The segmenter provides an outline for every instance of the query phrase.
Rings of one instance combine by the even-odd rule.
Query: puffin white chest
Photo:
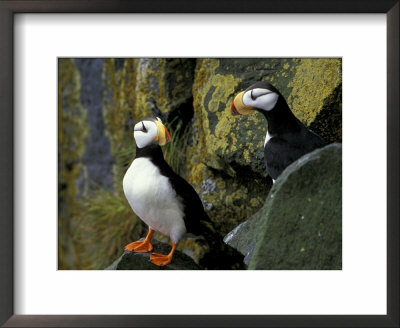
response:
[[[125,195],[134,212],[151,228],[164,234],[170,237],[173,241],[178,242],[186,230],[183,218],[184,217],[183,206],[180,198],[172,187],[168,178],[160,174],[160,170],[147,158],[137,158],[132,163],[125,175],[123,181],[123,187]]]

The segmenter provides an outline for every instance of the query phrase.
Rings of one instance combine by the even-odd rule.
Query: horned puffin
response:
[[[231,111],[232,115],[249,115],[258,111],[264,115],[268,123],[267,131],[264,146],[264,160],[267,171],[274,182],[288,165],[292,163],[302,156],[318,148],[324,147],[325,143],[322,138],[310,130],[297,119],[290,109],[285,99],[277,89],[273,85],[268,82],[258,82],[250,86],[245,90],[236,95],[231,106]]]
[[[134,138],[136,142],[136,156],[127,171],[123,179],[123,189],[130,206],[140,219],[147,224],[149,230],[144,240],[133,242],[125,246],[125,251],[144,252],[153,252],[151,241],[154,231],[158,231],[170,238],[172,242],[172,247],[169,254],[150,253],[150,261],[154,264],[161,267],[170,263],[177,245],[181,238],[186,232],[203,236],[210,241],[211,248],[216,242],[221,246],[222,242],[213,229],[211,221],[205,212],[201,200],[191,185],[177,174],[173,170],[165,161],[161,147],[172,140],[170,134],[160,118],[145,118],[134,126]],[[210,259],[215,262],[217,258],[212,254]],[[214,262],[213,268],[218,267]],[[233,257],[234,262],[238,259]],[[240,256],[240,261],[244,258]]]

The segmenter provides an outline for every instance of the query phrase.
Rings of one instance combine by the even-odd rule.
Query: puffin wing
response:
[[[283,170],[294,161],[297,157],[299,152],[290,144],[285,140],[279,137],[272,137],[266,145],[264,149],[264,159],[267,170],[272,179],[276,180]]]
[[[172,168],[166,163],[164,159],[159,159],[158,164],[161,174],[168,178],[170,182],[172,187],[176,193],[177,197],[182,201],[184,210],[184,221],[187,231],[196,234],[201,234],[205,231],[201,222],[202,221],[212,222],[207,215],[204,210],[204,208],[199,196],[191,185],[184,179],[174,172]]]
[[[174,173],[173,175],[169,177],[172,186],[176,192],[177,196],[181,198],[184,206],[184,221],[188,232],[196,234],[201,234],[202,230],[200,225],[201,221],[206,221],[211,222],[207,214],[205,213],[204,208],[199,196],[194,189],[188,182],[178,175]]]
[[[301,126],[300,132],[295,134],[284,134],[284,135],[271,138],[264,148],[264,157],[267,170],[270,176],[275,179],[281,174],[286,167],[304,155],[316,149],[324,146],[325,142],[316,134],[303,126]]]

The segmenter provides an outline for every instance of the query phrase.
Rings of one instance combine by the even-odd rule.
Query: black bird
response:
[[[223,243],[221,238],[214,230],[210,219],[204,210],[202,202],[193,187],[181,177],[175,173],[165,160],[160,146],[164,145],[171,140],[170,134],[159,118],[145,118],[134,126],[134,138],[136,142],[136,156],[126,173],[123,180],[123,187],[125,195],[134,212],[148,225],[149,229],[147,236],[143,241],[136,241],[125,246],[125,250],[139,252],[150,252],[154,249],[150,241],[155,230],[167,236],[172,240],[172,249],[168,255],[152,253],[149,258],[154,265],[164,266],[171,262],[177,244],[186,232],[203,236],[213,252],[203,258],[199,264],[211,268],[229,268],[232,263],[241,263],[243,259],[242,255]]]
[[[325,142],[316,134],[303,125],[295,116],[290,109],[285,99],[281,94],[274,86],[267,82],[257,82],[235,96],[230,112],[234,115],[249,115],[258,111],[264,115],[268,123],[267,132],[264,144],[264,161],[268,173],[274,181],[278,178],[285,168],[302,156],[316,149],[324,146]]]

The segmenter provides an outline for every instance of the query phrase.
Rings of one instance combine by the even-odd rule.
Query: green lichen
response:
[[[136,101],[135,93],[136,85],[136,73],[137,59],[132,59],[126,60],[121,70],[115,70],[114,59],[110,58],[104,60],[103,77],[103,115],[106,128],[105,132],[110,141],[111,153],[115,160],[113,168],[114,184],[119,190],[121,183],[123,174],[129,161],[133,158],[135,148],[133,142],[132,128],[129,124],[134,117],[133,111]]]
[[[332,144],[320,149],[316,150],[294,163],[285,170],[275,183],[262,209],[253,218],[257,224],[257,230],[250,231],[257,242],[248,269],[277,270],[340,270],[342,265],[342,144]]]
[[[80,174],[82,167],[81,159],[85,149],[85,141],[89,132],[87,126],[87,110],[80,104],[80,75],[72,59],[59,59],[59,66],[58,97],[58,133],[59,185],[63,187],[59,190],[59,198],[65,200],[65,204],[72,204],[76,198],[77,192],[77,180]]]
[[[59,214],[58,220],[59,226],[59,243],[58,247],[59,257],[59,269],[65,269],[69,267],[70,263],[70,258],[73,257],[70,241],[70,229],[69,218],[73,214],[77,199],[78,191],[78,180],[83,170],[82,157],[85,150],[85,145],[89,132],[87,122],[87,110],[80,104],[80,75],[73,60],[65,58],[59,60],[58,89],[58,192]]]
[[[136,93],[138,100],[135,110],[137,113],[142,108],[147,108],[154,112],[154,106],[163,114],[170,112],[186,101],[186,99],[191,97],[191,87],[193,78],[194,60],[174,58],[169,59],[157,58],[139,59],[137,86]]]

